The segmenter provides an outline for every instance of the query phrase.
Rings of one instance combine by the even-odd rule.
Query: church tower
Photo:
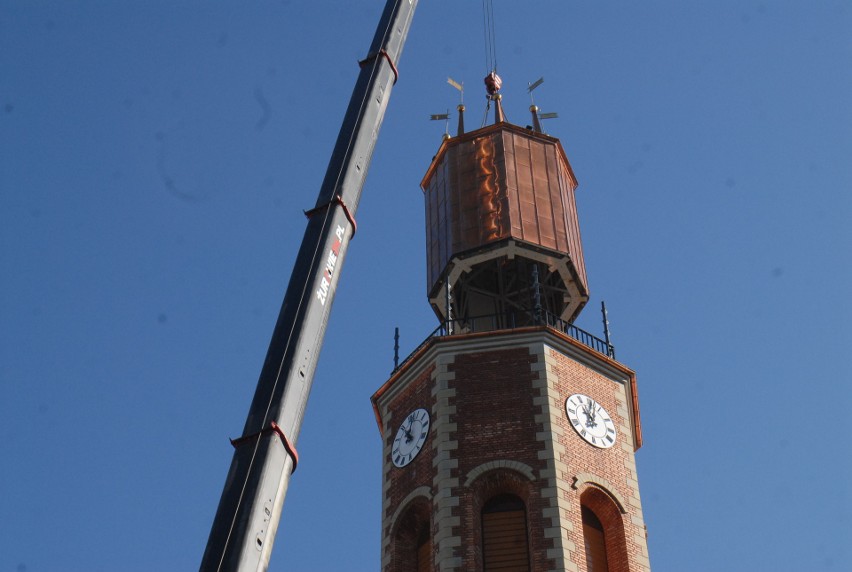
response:
[[[616,360],[612,345],[572,325],[589,298],[575,199],[577,181],[559,140],[541,131],[537,107],[532,106],[532,127],[521,127],[504,121],[498,76],[492,73],[486,79],[489,102],[495,109],[496,123],[465,133],[461,105],[458,135],[445,138],[421,183],[425,198],[428,299],[441,324],[395,371],[371,398],[382,437],[382,572],[570,571],[650,571],[634,454],[642,442],[635,372]]]

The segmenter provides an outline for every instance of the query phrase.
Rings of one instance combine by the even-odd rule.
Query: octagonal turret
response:
[[[576,179],[559,140],[535,130],[506,123],[498,114],[498,123],[444,140],[421,183],[425,195],[428,297],[439,319],[463,321],[480,316],[505,316],[517,326],[529,319],[537,299],[544,311],[570,322],[577,316],[589,297],[575,199]],[[447,316],[447,284],[451,292],[450,312]]]

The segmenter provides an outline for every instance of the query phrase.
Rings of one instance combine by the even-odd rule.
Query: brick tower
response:
[[[532,106],[533,126],[524,128],[504,122],[497,77],[485,81],[497,116],[494,124],[465,134],[460,116],[458,135],[444,139],[422,182],[426,207],[428,298],[442,325],[406,359],[372,397],[383,443],[382,570],[386,572],[456,571],[650,571],[634,454],[642,443],[635,373],[615,360],[612,346],[571,324],[589,299],[574,195],[577,183],[560,141],[541,132],[537,108]]]

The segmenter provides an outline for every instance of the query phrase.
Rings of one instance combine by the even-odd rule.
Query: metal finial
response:
[[[532,104],[529,109],[530,109],[532,116],[533,126],[533,130],[536,132],[541,133],[542,131],[538,113],[539,109],[536,105]]]
[[[502,94],[497,94],[493,96],[495,103],[495,123],[501,123],[506,122],[506,118],[503,110],[502,103]]]
[[[607,312],[604,300],[602,301],[601,306],[605,342],[607,347],[607,356],[614,358],[615,356],[614,348],[611,343],[610,337],[609,324]]]
[[[394,370],[398,369],[399,363],[399,328],[395,326],[394,343]]]

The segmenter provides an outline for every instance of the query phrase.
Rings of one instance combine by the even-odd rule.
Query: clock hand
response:
[[[587,416],[586,425],[588,427],[592,427],[594,423],[594,415],[592,411],[590,406],[584,405],[583,408],[583,413]]]

